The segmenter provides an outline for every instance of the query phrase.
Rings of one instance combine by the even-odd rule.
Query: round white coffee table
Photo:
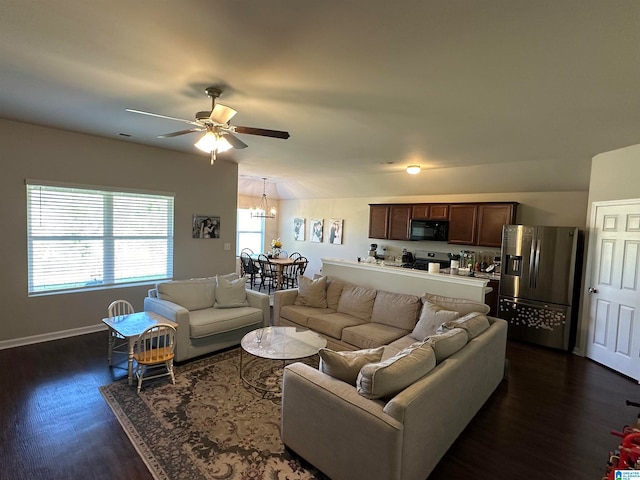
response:
[[[320,349],[326,346],[326,339],[311,330],[294,327],[279,327],[273,326],[255,330],[248,333],[241,339],[240,362],[240,375],[243,382],[255,389],[267,393],[277,393],[281,391],[281,376],[282,370],[286,364],[311,357],[317,354]],[[274,372],[271,368],[272,374],[279,378],[272,388],[258,384],[247,377],[246,373],[249,368],[259,368],[257,363],[258,359],[264,359],[278,361],[279,373]],[[254,358],[244,359],[245,353],[249,354]]]

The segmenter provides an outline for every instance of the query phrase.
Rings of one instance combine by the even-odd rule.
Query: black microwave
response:
[[[410,240],[446,241],[448,240],[448,221],[438,221],[418,219],[410,219],[410,229],[409,227]]]

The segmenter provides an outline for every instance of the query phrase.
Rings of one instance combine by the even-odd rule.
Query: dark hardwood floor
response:
[[[546,479],[602,479],[609,451],[616,447],[618,439],[610,434],[610,430],[620,430],[624,424],[634,423],[639,410],[625,405],[625,400],[640,401],[640,389],[636,383],[584,358],[521,343],[510,342],[507,349],[510,362],[509,382],[503,382],[470,424],[430,476],[429,480],[462,479],[487,480],[522,478],[527,480]],[[2,433],[0,439],[0,479],[152,479],[151,475],[98,391],[99,386],[127,376],[122,368],[110,369],[106,363],[106,331],[82,336],[0,351],[0,416]]]

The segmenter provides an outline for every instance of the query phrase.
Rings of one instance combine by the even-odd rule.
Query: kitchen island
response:
[[[322,274],[331,278],[335,278],[367,287],[398,293],[405,293],[421,296],[426,293],[463,298],[485,303],[485,296],[493,290],[488,286],[490,278],[479,278],[446,273],[429,273],[428,271],[411,269],[393,265],[377,264],[330,258],[322,258]]]

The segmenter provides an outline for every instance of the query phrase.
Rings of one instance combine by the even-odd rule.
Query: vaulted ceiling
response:
[[[487,192],[587,190],[592,156],[640,142],[640,2],[636,0],[402,0],[398,1],[204,0],[159,1],[155,0],[3,0],[0,10],[0,116],[11,119],[201,155],[193,161],[210,161],[193,146],[199,133],[161,139],[157,135],[189,127],[179,122],[129,113],[124,109],[131,108],[189,120],[212,105],[203,90],[212,84],[225,87],[219,102],[238,110],[232,124],[290,131],[290,140],[238,135],[250,147],[223,153],[218,157],[238,163],[241,193],[260,195],[264,176],[277,185],[276,197],[305,198]],[[403,172],[408,164],[421,164],[423,172],[414,177]]]

